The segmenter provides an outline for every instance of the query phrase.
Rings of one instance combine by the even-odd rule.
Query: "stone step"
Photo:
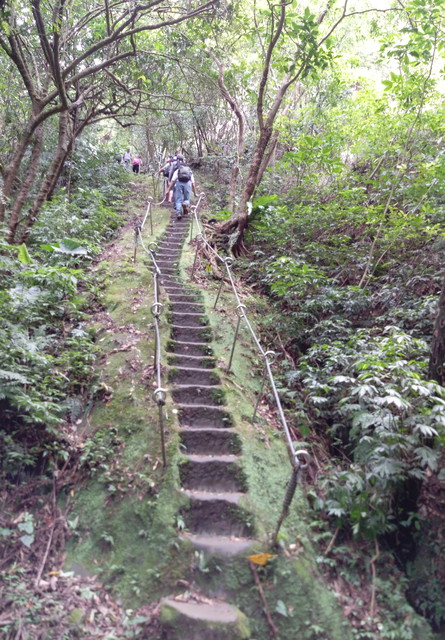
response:
[[[212,600],[206,598],[201,602],[194,600],[163,598],[160,604],[160,617],[162,629],[167,632],[166,639],[171,640],[247,640],[251,637],[247,618],[239,609],[225,602]]]
[[[161,258],[165,259],[169,259],[178,258],[179,259],[181,252],[177,250],[166,251],[166,250],[160,251],[162,250],[157,250],[156,249],[155,254],[156,259],[160,259]]]
[[[166,266],[171,265],[176,265],[179,261],[179,257],[175,260],[174,260],[170,257],[162,257],[157,255],[155,258],[157,264],[160,265]]]
[[[174,274],[178,273],[178,267],[176,266],[162,266],[161,268],[161,265],[157,263],[159,268],[161,271],[161,275],[166,274]],[[152,264],[151,263],[150,268],[152,270],[154,269],[154,265]]]
[[[199,326],[199,327],[175,325],[171,325],[171,337],[176,340],[181,341],[204,343],[205,342],[212,342],[212,331],[209,327],[205,327]]]
[[[178,313],[170,310],[169,317],[169,321],[174,325],[179,326],[184,325],[196,327],[205,327],[209,325],[208,321],[207,316],[202,313],[191,311],[184,312]]]
[[[241,441],[237,433],[229,428],[224,429],[218,428],[199,428],[189,427],[180,429],[181,451],[187,454],[212,454],[222,455],[233,454],[235,455],[241,453]]]
[[[199,429],[203,428],[224,429],[233,426],[233,421],[231,415],[222,407],[209,406],[204,404],[198,405],[193,405],[185,403],[178,406],[178,413],[179,423],[182,428],[195,428]]]
[[[218,385],[221,381],[217,373],[208,369],[202,368],[189,368],[175,367],[169,371],[168,377],[170,382],[180,385],[196,384],[201,385]]]
[[[212,369],[216,366],[216,362],[214,358],[210,357],[197,356],[187,355],[182,355],[170,354],[167,358],[168,365],[187,368],[193,367],[198,368]]]
[[[208,492],[188,489],[181,492],[189,498],[189,504],[183,507],[181,511],[187,530],[196,534],[217,535],[241,537],[251,537],[253,530],[252,515],[239,506],[239,501],[244,494],[240,492]]]
[[[169,293],[174,294],[183,294],[193,296],[193,298],[196,298],[196,294],[194,291],[188,290],[181,284],[177,282],[173,281],[168,282],[163,283],[165,288]]]
[[[199,302],[199,300],[197,294],[176,293],[172,293],[169,297],[170,297],[171,302],[179,302],[183,303],[188,302],[192,303],[195,302]]]
[[[197,312],[203,311],[204,307],[203,303],[199,302],[177,302],[170,299],[169,306],[173,313],[192,312],[193,310]]]
[[[180,295],[186,293],[183,286],[179,286],[175,283],[165,282],[164,277],[162,277],[161,282],[164,288],[167,292],[169,294],[169,298],[172,294],[175,295]]]
[[[181,538],[192,545],[192,546],[208,555],[214,555],[222,557],[231,557],[248,553],[250,549],[255,541],[250,538],[243,538],[232,536],[202,535],[183,532]]]
[[[200,405],[204,404],[208,406],[212,406],[217,407],[225,404],[225,395],[223,390],[221,387],[214,385],[201,385],[192,384],[188,385],[177,385],[171,388],[171,392],[174,402],[178,404],[196,405]]]
[[[187,341],[169,340],[166,347],[167,350],[176,354],[183,355],[206,356],[212,356],[213,352],[210,343],[196,343],[198,342],[191,343]]]
[[[163,253],[169,255],[173,253],[179,255],[181,254],[182,244],[180,248],[179,246],[171,247],[167,246],[168,242],[164,239],[161,239],[157,245],[155,252],[156,255]]]
[[[204,491],[245,492],[247,489],[247,482],[244,474],[238,464],[239,458],[234,455],[188,455],[186,461],[180,464],[179,468],[181,485],[185,490]]]

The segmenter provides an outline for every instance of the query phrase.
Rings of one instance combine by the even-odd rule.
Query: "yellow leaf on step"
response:
[[[260,554],[256,554],[248,556],[248,559],[255,564],[262,566],[265,566],[270,559],[276,557],[276,555],[268,553],[258,553]]]

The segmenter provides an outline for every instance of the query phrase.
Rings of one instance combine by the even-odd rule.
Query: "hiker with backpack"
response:
[[[177,158],[177,163],[168,185],[169,190],[173,187],[173,196],[178,220],[181,219],[183,214],[187,214],[190,201],[191,191],[197,196],[193,173],[190,167],[186,164],[182,155],[178,153]]]
[[[126,170],[130,170],[130,166],[132,163],[132,155],[130,151],[130,148],[129,148],[124,152],[122,156],[122,163],[124,167]]]
[[[158,173],[159,175],[162,173],[164,177],[164,196],[167,196],[167,200],[170,204],[172,202],[173,194],[172,190],[168,190],[168,183],[173,172],[172,169],[173,165],[176,163],[177,157],[172,155],[168,159],[165,165],[159,169]]]

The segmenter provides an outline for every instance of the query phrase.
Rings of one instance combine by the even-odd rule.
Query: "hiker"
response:
[[[130,169],[130,165],[132,160],[132,156],[129,147],[126,152],[123,153],[122,158],[122,165],[123,163],[125,169],[128,170]]]
[[[159,169],[158,173],[159,175],[162,173],[164,177],[164,188],[165,190],[164,195],[167,195],[167,201],[172,204],[173,195],[173,191],[166,189],[170,178],[170,174],[172,166],[176,161],[176,156],[170,155],[165,165]]]
[[[114,156],[114,164],[121,164],[122,162],[122,154],[120,152],[116,152]]]
[[[142,161],[140,155],[136,155],[133,159],[132,163],[132,167],[133,173],[138,174],[140,170],[140,168]]]
[[[185,163],[182,155],[178,153],[177,160],[177,166],[169,182],[168,187],[169,189],[174,188],[173,194],[177,218],[181,219],[183,214],[187,214],[190,203],[190,197],[192,189],[196,198],[197,195],[193,173],[190,167]]]

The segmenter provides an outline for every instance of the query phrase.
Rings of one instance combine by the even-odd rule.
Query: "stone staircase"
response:
[[[181,513],[185,526],[182,538],[205,555],[228,559],[242,553],[246,556],[253,541],[252,516],[240,503],[248,488],[241,464],[241,442],[227,407],[220,379],[215,369],[215,361],[211,345],[212,335],[198,291],[183,282],[179,277],[178,262],[189,224],[188,217],[178,220],[173,216],[156,252],[156,261],[162,273],[161,283],[169,296],[171,336],[167,346],[169,370],[169,386],[178,411],[181,449],[183,456],[179,471],[181,490],[188,500]],[[179,594],[164,599],[161,604],[161,616],[164,638],[170,640],[235,640],[250,637],[248,621],[245,615],[218,593],[217,599],[210,593],[194,593],[193,597]]]

